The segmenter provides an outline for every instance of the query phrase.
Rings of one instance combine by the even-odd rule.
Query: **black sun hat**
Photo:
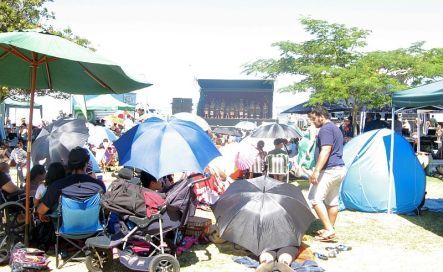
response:
[[[85,148],[80,147],[76,147],[70,151],[68,158],[68,163],[69,167],[80,167],[86,165],[90,158],[89,153]]]

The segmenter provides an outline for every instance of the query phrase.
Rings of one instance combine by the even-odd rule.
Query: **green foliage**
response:
[[[54,29],[51,25],[47,29],[48,32],[53,34],[64,38],[76,43],[81,46],[85,47],[91,50],[91,51],[95,51],[95,48],[92,47],[91,42],[87,39],[77,35],[73,33],[71,29],[69,27],[62,30],[58,30]]]
[[[69,27],[62,30],[55,29],[50,23],[50,21],[55,19],[55,14],[49,11],[45,6],[48,2],[52,2],[52,0],[0,0],[0,32],[8,32],[20,30],[41,28],[50,33],[63,37],[89,49],[95,51],[89,40],[73,33]],[[28,95],[28,91],[20,89],[13,89],[5,87],[0,87],[0,102],[10,97],[16,100],[26,100]],[[69,98],[69,95],[55,90],[37,90],[36,94],[40,96],[51,96],[57,98]]]
[[[311,39],[297,43],[289,41],[276,42],[272,45],[280,51],[280,57],[276,59],[260,59],[244,66],[246,73],[260,74],[265,78],[276,78],[280,75],[288,74],[301,76],[300,80],[281,89],[282,92],[303,92],[310,91],[311,95],[309,103],[313,105],[325,102],[332,102],[343,101],[352,108],[352,114],[355,118],[357,112],[364,106],[371,108],[378,108],[390,103],[390,92],[405,89],[409,86],[414,86],[429,82],[439,78],[443,75],[443,48],[423,49],[424,42],[413,43],[410,47],[387,51],[365,52],[366,40],[371,31],[306,17],[302,17],[300,21],[306,31],[311,35]]]
[[[47,20],[54,19],[54,14],[44,7],[47,2],[53,2],[50,0],[2,0],[0,3],[0,32],[7,32],[24,29],[33,29],[39,26],[42,21]]]

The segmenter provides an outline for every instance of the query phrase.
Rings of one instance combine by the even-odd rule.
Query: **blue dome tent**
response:
[[[348,171],[342,185],[340,193],[341,205],[348,209],[369,212],[379,212],[408,213],[416,210],[423,198],[425,193],[425,174],[410,145],[402,136],[396,133],[394,134],[393,171],[392,184],[389,179],[390,173],[391,130],[387,129],[380,129],[367,132],[353,139],[344,146],[343,158]]]

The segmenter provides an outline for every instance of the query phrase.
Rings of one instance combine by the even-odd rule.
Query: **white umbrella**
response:
[[[242,139],[241,143],[249,144],[250,145],[257,146],[258,141],[262,140],[265,144],[264,148],[262,149],[267,152],[268,152],[274,149],[275,148],[274,143],[274,139],[272,138],[256,138],[249,136],[248,136],[243,139]]]
[[[188,121],[192,122],[196,124],[200,127],[205,131],[211,130],[210,129],[210,127],[208,123],[201,117],[195,114],[190,113],[186,112],[181,112],[173,115],[172,118],[176,118],[181,120]]]
[[[94,145],[95,146],[99,146],[101,142],[102,143],[104,139],[108,139],[109,142],[113,142],[117,140],[118,139],[117,137],[109,128],[101,126],[95,126],[89,123],[88,122],[87,126],[89,129],[89,134],[88,143],[90,143]]]
[[[235,128],[251,131],[249,130],[253,130],[258,127],[257,126],[255,123],[248,121],[241,121],[235,125]]]

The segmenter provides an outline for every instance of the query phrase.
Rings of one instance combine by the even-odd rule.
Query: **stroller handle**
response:
[[[205,172],[201,174],[203,175],[203,177],[199,179],[191,181],[192,182],[189,182],[188,186],[191,187],[195,185],[196,183],[207,180],[211,177],[211,174],[206,172]],[[186,178],[189,179],[189,177]]]

